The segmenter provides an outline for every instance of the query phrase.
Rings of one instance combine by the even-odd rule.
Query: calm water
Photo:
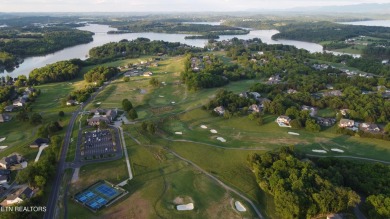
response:
[[[15,77],[19,75],[28,75],[33,69],[42,67],[48,64],[54,63],[58,61],[76,58],[84,60],[86,59],[90,49],[111,42],[117,42],[123,39],[133,40],[140,37],[144,37],[153,40],[162,40],[172,42],[179,42],[198,47],[204,47],[208,40],[202,39],[184,39],[189,34],[177,34],[155,33],[137,33],[117,34],[111,35],[107,34],[108,31],[117,29],[104,25],[91,24],[87,26],[78,28],[79,29],[94,32],[93,41],[89,43],[67,48],[57,52],[43,56],[27,57],[21,65],[13,71],[8,73],[10,76]],[[283,44],[296,46],[298,48],[302,48],[312,52],[322,52],[322,46],[318,44],[291,40],[280,40],[276,41],[271,39],[271,36],[279,32],[276,30],[252,30],[248,35],[237,35],[221,36],[219,40],[227,40],[236,37],[240,39],[251,39],[256,37],[261,39],[264,42],[270,44]],[[219,22],[213,22],[211,23],[217,25]],[[207,23],[201,22],[204,24],[209,24]]]
[[[359,25],[368,26],[377,26],[390,27],[390,20],[372,20],[368,21],[364,21],[350,22],[341,22],[341,24]]]

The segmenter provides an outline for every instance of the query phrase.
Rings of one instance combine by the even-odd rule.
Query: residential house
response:
[[[291,119],[287,116],[282,115],[280,116],[276,119],[276,123],[277,122],[279,126],[284,127],[290,127],[290,123]]]
[[[306,110],[310,111],[310,116],[314,117],[317,113],[318,109],[315,107],[314,107],[303,105],[301,108],[301,110]]]
[[[353,127],[355,123],[354,120],[345,119],[341,119],[339,123],[339,127],[343,128],[352,127]]]
[[[340,214],[329,214],[331,215],[327,215],[326,219],[343,219],[344,217]]]
[[[239,97],[248,98],[248,93],[246,92],[241,92],[239,95]]]
[[[258,113],[261,112],[261,107],[260,106],[256,104],[252,104],[248,109],[249,112],[254,112]]]
[[[100,124],[101,122],[105,122],[107,124],[111,123],[114,120],[117,115],[117,110],[115,109],[111,109],[107,110],[103,109],[94,109],[96,110],[91,110],[91,113],[94,113],[93,117],[89,119],[87,119],[88,124],[91,126],[101,125]]]
[[[9,177],[11,173],[11,171],[10,170],[0,169],[0,185],[3,184],[7,183],[9,179]]]
[[[10,121],[12,117],[10,115],[6,114],[0,114],[0,123],[6,122]]]
[[[325,97],[332,96],[342,96],[342,92],[339,90],[333,90],[331,91],[327,91],[323,93],[324,98]]]
[[[67,100],[66,104],[67,106],[71,106],[76,105],[76,102],[78,101],[72,100]]]
[[[386,92],[387,88],[384,86],[377,86],[377,91],[382,92]]]
[[[281,83],[280,82],[281,80],[280,75],[273,75],[275,76],[271,76],[268,80],[267,84],[272,84],[270,85],[275,84]]]
[[[37,138],[35,141],[30,144],[30,148],[38,148],[44,145],[45,145],[49,144],[50,140],[46,138]]]
[[[12,105],[8,105],[10,106],[6,106],[4,109],[5,112],[12,112],[13,111],[15,107]]]
[[[18,190],[14,193],[7,197],[0,205],[3,206],[9,206],[21,203],[26,200],[31,198],[34,194],[34,192],[31,188],[27,187],[26,187]]]
[[[334,86],[330,84],[327,84],[326,87],[328,90],[333,90],[334,88]]]
[[[360,129],[364,131],[373,132],[380,132],[381,130],[377,124],[367,123],[363,123],[360,125]]]
[[[293,94],[297,93],[297,90],[293,89],[288,89],[287,92],[289,94]]]
[[[7,183],[9,179],[9,175],[0,175],[0,185],[5,184]]]
[[[0,159],[0,167],[7,169],[10,169],[12,165],[13,166],[21,163],[25,160],[24,159],[20,154],[14,153],[6,157],[2,157],[4,158]]]
[[[23,107],[26,103],[26,99],[22,98],[18,98],[17,100],[13,101],[13,106],[19,107]]]
[[[346,116],[348,113],[349,109],[341,109],[340,112],[343,116]]]
[[[24,92],[28,94],[32,94],[32,93],[36,92],[36,89],[32,87],[26,87]]]
[[[224,107],[223,106],[219,106],[215,108],[214,109],[213,111],[217,113],[219,115],[224,115],[225,111]]]
[[[151,72],[145,72],[144,71],[143,76],[148,77],[152,76],[154,74]]]
[[[269,103],[272,101],[267,98],[260,98],[259,100],[258,98],[258,102],[260,103],[259,107],[263,109],[265,106],[265,104]]]
[[[334,118],[329,118],[317,117],[316,120],[319,125],[329,127],[329,126],[333,126],[336,122],[336,119]]]
[[[249,96],[251,96],[255,99],[257,100],[260,99],[261,96],[262,95],[257,92],[249,92]]]

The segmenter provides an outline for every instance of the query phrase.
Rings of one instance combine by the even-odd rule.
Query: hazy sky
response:
[[[390,0],[303,0],[0,0],[0,12],[131,12],[138,11],[136,12],[152,11],[156,12],[161,11],[236,11],[253,10],[276,9],[282,9],[298,7],[323,6],[326,5],[344,5],[366,3],[390,3]]]

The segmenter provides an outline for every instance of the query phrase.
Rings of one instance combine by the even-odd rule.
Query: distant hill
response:
[[[302,12],[324,12],[343,13],[341,12],[348,13],[390,13],[390,3],[379,4],[377,3],[365,3],[363,4],[350,5],[340,6],[334,6],[312,7],[303,7],[287,9],[287,11]]]

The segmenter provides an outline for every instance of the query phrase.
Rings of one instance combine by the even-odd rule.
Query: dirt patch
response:
[[[162,113],[168,112],[173,110],[173,106],[164,106],[166,107],[162,107],[150,109],[151,112],[155,115],[164,114]]]
[[[173,201],[173,203],[176,205],[180,205],[190,203],[194,203],[193,199],[191,197],[187,196],[180,196],[176,197]]]
[[[140,192],[136,192],[129,197],[125,200],[121,202],[117,205],[110,207],[107,212],[103,212],[105,213],[100,217],[98,218],[106,219],[117,218],[136,219],[140,219],[149,218],[153,212],[153,208],[152,204],[148,201],[142,198]]]
[[[208,216],[208,218],[226,218],[233,219],[237,218],[238,219],[242,218],[240,214],[238,213],[233,209],[232,210],[231,201],[232,197],[230,196],[226,193],[224,197],[217,203],[214,202],[210,204],[206,211]]]

